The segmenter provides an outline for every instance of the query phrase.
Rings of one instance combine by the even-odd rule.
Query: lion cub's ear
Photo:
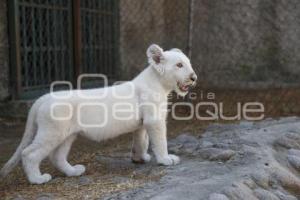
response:
[[[153,66],[160,74],[163,74],[163,64],[165,60],[163,53],[164,52],[162,48],[159,46],[155,44],[151,44],[153,45],[150,45],[147,51],[147,55],[149,64]]]

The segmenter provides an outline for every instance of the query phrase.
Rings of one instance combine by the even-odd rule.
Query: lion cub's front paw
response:
[[[159,164],[166,165],[166,166],[171,165],[175,165],[179,164],[180,160],[180,159],[179,157],[175,155],[169,154],[166,158],[160,159],[158,161]]]

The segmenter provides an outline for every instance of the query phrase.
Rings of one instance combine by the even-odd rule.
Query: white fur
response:
[[[149,66],[139,75],[132,81],[119,85],[100,89],[82,90],[74,90],[68,98],[61,99],[56,98],[49,94],[46,95],[37,100],[29,113],[27,125],[23,139],[20,146],[14,155],[1,171],[0,173],[3,177],[15,166],[22,156],[23,167],[30,182],[34,184],[41,184],[50,181],[52,177],[48,174],[41,174],[39,167],[41,161],[49,156],[50,159],[54,166],[68,176],[79,176],[85,172],[85,168],[82,164],[73,166],[68,163],[67,158],[71,146],[77,135],[81,135],[95,141],[102,141],[107,139],[114,138],[124,133],[133,132],[132,160],[135,162],[148,162],[151,158],[147,152],[148,150],[149,138],[151,143],[154,154],[158,163],[164,165],[174,165],[179,163],[179,158],[174,155],[168,154],[167,147],[166,125],[167,109],[167,97],[170,92],[174,90],[180,95],[185,96],[188,91],[183,91],[178,88],[178,83],[186,85],[190,85],[195,84],[196,76],[192,68],[189,60],[180,50],[176,49],[168,51],[163,51],[158,45],[152,45],[147,49],[147,54],[149,61]],[[69,119],[59,120],[53,119],[51,115],[54,104],[63,104],[71,105],[73,113]],[[131,105],[132,109],[131,113],[135,113],[135,117],[127,120],[116,119],[113,114],[114,104],[122,103],[127,105]],[[81,120],[94,124],[104,119],[103,110],[96,106],[89,106],[81,109],[79,114],[79,107],[83,104],[98,104],[101,103],[107,107],[107,123],[102,127],[87,127],[78,122]],[[61,106],[54,110],[55,115],[63,116],[70,111],[68,106]],[[129,98],[117,98],[112,94],[117,93],[119,97],[126,96],[130,93],[134,94]],[[61,96],[67,96],[70,92],[57,92],[56,95]],[[177,67],[177,63],[182,63],[182,67]],[[100,98],[101,94],[106,94],[105,98]],[[155,98],[153,94],[159,94],[159,98]],[[91,97],[83,99],[82,95]],[[127,106],[121,106],[122,109]],[[119,115],[127,115],[123,113]]]

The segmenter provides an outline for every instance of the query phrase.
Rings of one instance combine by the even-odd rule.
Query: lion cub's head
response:
[[[165,85],[167,85],[179,95],[184,97],[188,93],[189,89],[196,84],[197,76],[194,71],[192,67],[189,59],[181,50],[177,49],[172,49],[168,51],[164,51],[162,48],[155,44],[152,44],[147,51],[148,60],[150,65],[155,68],[155,69],[159,74],[164,82]]]

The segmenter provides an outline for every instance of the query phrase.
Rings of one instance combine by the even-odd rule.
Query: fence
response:
[[[13,78],[17,96],[32,98],[48,91],[49,85],[56,80],[64,80],[76,83],[76,77],[82,73],[100,73],[105,74],[112,78],[115,76],[116,68],[118,61],[118,15],[118,0],[105,1],[103,0],[98,1],[44,0],[45,1],[23,0],[9,1],[10,24],[11,40],[12,47],[11,50],[11,62],[13,66]]]
[[[12,54],[17,60],[13,61],[17,74],[15,84],[18,92],[31,91],[36,87],[46,87],[52,80],[74,80],[79,73],[104,73],[121,80],[133,78],[137,74],[146,66],[146,59],[145,52],[150,43],[156,43],[167,49],[175,47],[180,48],[191,57],[193,66],[200,80],[199,87],[216,91],[225,97],[224,89],[231,89],[230,97],[234,99],[247,96],[243,91],[256,91],[250,99],[285,105],[281,114],[287,113],[300,114],[299,110],[295,112],[295,99],[299,98],[300,72],[300,2],[296,0],[287,1],[283,0],[228,0],[224,1],[212,0],[82,0],[14,0],[10,10],[12,22],[10,30],[16,33],[12,39],[14,46]]]

